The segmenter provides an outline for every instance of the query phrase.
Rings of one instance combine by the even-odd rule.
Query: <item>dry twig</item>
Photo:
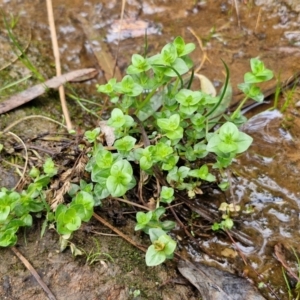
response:
[[[144,252],[146,252],[146,248],[136,243],[129,237],[113,226],[108,222],[100,216],[98,214],[94,213],[93,212],[93,217],[99,221],[104,225],[110,229],[121,237],[134,246]]]
[[[27,148],[25,144],[21,138],[15,134],[11,132],[7,132],[7,134],[11,135],[22,144],[23,147],[25,152],[25,166],[24,166],[22,174],[19,180],[13,189],[13,190],[18,188],[19,185],[24,178],[25,173],[27,169],[28,161],[28,155]]]
[[[60,58],[59,49],[58,45],[56,32],[54,18],[53,12],[52,1],[51,0],[47,0],[46,2],[47,4],[47,8],[49,23],[51,35],[54,57],[55,57],[56,75],[59,76],[61,75],[61,71]],[[59,88],[59,92],[61,104],[64,116],[68,130],[72,130],[72,125],[67,106],[66,102],[64,88],[62,84]]]
[[[50,290],[43,281],[39,275],[33,267],[25,257],[18,251],[16,247],[11,247],[12,252],[19,258],[24,265],[31,273],[32,274],[43,289],[47,295],[48,299],[52,300],[56,300],[56,298]]]

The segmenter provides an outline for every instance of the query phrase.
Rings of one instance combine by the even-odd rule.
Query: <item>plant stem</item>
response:
[[[249,98],[247,95],[241,102],[237,108],[232,115],[231,118],[232,119],[234,120],[237,114],[238,114],[245,103]]]
[[[144,106],[150,101],[151,97],[155,94],[156,90],[156,88],[154,88],[147,96],[143,102],[139,106],[134,113],[134,115],[137,115]]]

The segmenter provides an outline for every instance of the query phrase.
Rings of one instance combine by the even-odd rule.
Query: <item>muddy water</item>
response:
[[[162,46],[176,36],[181,35],[188,41],[198,42],[188,29],[192,29],[201,39],[209,60],[204,63],[201,73],[211,79],[218,89],[224,81],[223,67],[220,57],[227,63],[231,71],[231,83],[234,89],[234,101],[239,98],[236,86],[242,79],[243,75],[249,68],[249,58],[258,56],[284,81],[300,70],[299,6],[298,1],[252,1],[238,2],[238,16],[232,1],[184,1],[184,6],[182,1],[144,0],[131,0],[126,3],[124,25],[126,29],[119,33],[121,1],[96,1],[92,0],[84,1],[73,0],[61,1],[53,1],[63,72],[86,67],[99,67],[94,51],[101,51],[101,42],[108,41],[109,51],[115,57],[119,46],[118,66],[122,71],[127,66],[130,56],[134,53],[143,53],[144,33],[147,27],[149,52],[154,53]],[[217,263],[240,274],[244,271],[257,283],[261,281],[270,283],[271,288],[276,290],[280,299],[286,299],[287,290],[282,275],[281,266],[274,258],[274,246],[279,243],[290,250],[292,246],[299,254],[299,203],[300,199],[298,182],[300,167],[298,154],[300,125],[295,116],[298,109],[294,108],[295,124],[288,130],[282,126],[285,115],[275,112],[264,113],[254,117],[245,125],[244,130],[254,138],[254,143],[248,153],[237,160],[233,167],[235,177],[232,198],[243,207],[254,210],[249,214],[243,213],[236,219],[237,229],[248,234],[252,240],[252,246],[237,242],[238,247],[245,255],[251,267],[245,266],[235,251],[229,255],[223,250],[234,249],[230,240],[217,235],[212,238],[203,238],[198,240],[207,251],[221,260]],[[26,1],[0,0],[0,6],[7,13],[21,14],[19,25],[24,24],[24,28],[31,28],[28,51],[32,57],[44,56],[51,61],[52,54],[45,2],[36,0]],[[94,37],[88,39],[79,21],[79,17],[85,18],[96,33]],[[192,257],[198,260],[211,261],[210,256],[196,252],[191,244],[185,247]],[[86,98],[93,96],[95,82],[105,82],[102,70],[95,81],[88,83]],[[194,62],[199,65],[204,56],[199,46],[193,55]],[[3,38],[0,47],[2,53],[9,51],[8,39]],[[270,299],[275,299],[269,289],[265,287],[262,290],[264,296]],[[275,80],[264,87],[265,90],[273,89],[276,84]],[[53,76],[54,68],[46,71],[46,76]],[[295,267],[295,259],[290,258],[291,267]],[[7,56],[3,62],[14,59]],[[258,277],[257,273],[262,274],[264,279]],[[43,65],[38,65],[39,69],[43,71]],[[26,43],[28,35],[24,33]]]

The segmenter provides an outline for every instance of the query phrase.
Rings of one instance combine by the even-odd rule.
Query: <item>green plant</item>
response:
[[[257,58],[253,58],[250,60],[251,72],[247,72],[244,76],[244,82],[238,85],[239,89],[245,94],[245,98],[241,102],[235,112],[231,115],[230,119],[234,121],[236,118],[240,117],[240,113],[241,109],[245,103],[248,99],[252,99],[259,103],[264,100],[264,96],[260,89],[257,85],[257,83],[261,83],[269,80],[273,78],[273,72],[265,67],[263,62]]]
[[[193,65],[188,55],[196,46],[191,43],[185,43],[181,37],[177,37],[174,41],[164,46],[159,54],[150,57],[134,54],[126,76],[119,82],[112,78],[107,84],[97,86],[99,92],[106,94],[114,107],[108,120],[102,121],[100,127],[86,132],[85,137],[90,146],[88,155],[89,159],[85,169],[91,176],[91,183],[82,180],[77,184],[71,184],[68,192],[71,199],[69,203],[58,205],[54,214],[50,209],[45,200],[44,194],[51,177],[57,173],[52,160],[47,160],[44,166],[44,175],[40,175],[36,168],[30,172],[35,181],[28,186],[27,190],[19,193],[2,189],[0,195],[3,199],[0,209],[0,246],[10,246],[16,242],[15,233],[20,226],[30,225],[32,221],[30,212],[48,211],[43,227],[43,231],[49,222],[55,223],[56,229],[61,236],[61,250],[69,244],[73,253],[79,253],[69,240],[73,232],[79,228],[83,222],[88,222],[93,214],[94,206],[101,205],[102,200],[111,197],[125,197],[137,185],[136,178],[140,177],[139,186],[139,196],[143,195],[143,186],[156,177],[157,195],[155,201],[155,209],[146,213],[139,211],[136,216],[137,223],[134,230],[141,230],[150,236],[151,243],[146,254],[146,265],[154,266],[172,258],[177,244],[168,233],[176,226],[174,222],[166,219],[166,209],[163,205],[171,205],[176,198],[176,193],[185,193],[191,198],[202,191],[203,185],[209,183],[217,183],[224,191],[229,185],[225,170],[239,154],[247,150],[253,139],[238,128],[246,119],[241,113],[242,104],[249,98],[262,102],[263,97],[257,84],[270,79],[273,75],[259,59],[251,59],[251,72],[245,74],[244,83],[239,86],[246,96],[235,112],[228,116],[224,113],[230,100],[229,71],[224,63],[227,75],[225,83],[218,96],[213,96],[200,90],[192,91],[193,72],[189,73]],[[229,229],[233,226],[231,205],[227,203],[224,207],[223,221],[214,225],[214,229]],[[108,146],[100,142],[105,136]]]
[[[94,187],[92,183],[87,183],[83,180],[80,180],[80,185],[72,184],[69,190],[69,194],[72,198],[70,203],[66,204],[59,204],[55,211],[54,219],[56,223],[56,228],[57,232],[61,235],[63,239],[67,240],[71,237],[73,232],[79,229],[83,221],[84,222],[88,222],[92,216],[94,209],[96,196],[93,193],[93,189]],[[64,249],[63,245],[68,245],[62,239],[61,244],[62,245],[61,249]]]
[[[221,106],[228,87],[229,73],[226,64],[227,78],[220,95],[214,97],[200,90],[194,91],[190,89],[194,74],[189,75],[188,71],[192,68],[192,62],[188,55],[196,47],[191,43],[186,44],[181,37],[177,37],[174,41],[163,47],[160,53],[150,57],[134,54],[126,76],[119,82],[112,78],[107,84],[97,86],[99,92],[108,95],[114,106],[106,125],[113,129],[115,141],[112,148],[108,148],[96,142],[96,132],[87,132],[86,137],[93,145],[91,156],[86,168],[91,174],[91,178],[94,183],[94,194],[101,200],[109,196],[122,197],[137,184],[133,169],[138,164],[142,173],[159,178],[162,174],[165,178],[159,197],[156,200],[156,210],[147,212],[138,212],[136,230],[142,230],[149,235],[152,242],[146,255],[146,265],[156,265],[171,257],[176,247],[176,243],[167,233],[176,225],[170,221],[160,221],[165,215],[164,203],[170,204],[175,198],[175,190],[185,190],[191,198],[200,191],[203,182],[218,182],[223,190],[230,185],[225,177],[224,168],[228,168],[235,157],[248,149],[252,142],[252,138],[239,130],[238,126],[246,120],[240,111],[247,99],[251,98],[259,102],[264,99],[257,84],[271,79],[273,75],[259,59],[251,59],[251,72],[245,73],[244,82],[238,86],[246,94],[245,98],[233,114],[229,116],[224,115],[226,107]],[[218,229],[227,229],[234,225],[228,213],[226,218],[220,224]],[[206,163],[205,158],[209,153],[215,157],[215,163]],[[208,131],[217,125],[223,114],[225,121],[213,132]],[[222,179],[219,183],[219,174]]]
[[[149,266],[154,266],[158,265],[162,263],[167,259],[171,259],[173,258],[173,254],[176,248],[176,242],[168,235],[167,235],[165,231],[157,228],[154,228],[149,230],[149,234],[152,244],[148,249],[146,253],[146,264]]]
[[[223,230],[231,230],[234,225],[234,223],[231,217],[236,214],[240,211],[240,206],[238,205],[234,205],[233,203],[229,204],[225,202],[224,202],[220,204],[219,210],[223,212],[222,217],[223,220],[221,222],[217,223],[217,222],[213,224],[212,228],[214,231]]]
[[[16,233],[20,227],[28,226],[32,226],[32,214],[36,214],[45,210],[47,205],[46,200],[45,190],[51,179],[57,172],[52,160],[48,157],[43,166],[43,173],[42,175],[36,167],[32,169],[29,174],[33,180],[29,185],[26,190],[19,192],[2,188],[0,192],[0,246],[3,247],[13,246],[17,241]]]
[[[140,290],[133,290],[135,291],[131,291],[128,293],[134,297],[132,298],[136,298],[136,297],[140,296],[141,293]]]
[[[135,226],[135,230],[141,230],[148,234],[149,234],[150,230],[152,229],[159,228],[166,231],[167,232],[171,230],[175,227],[175,223],[172,221],[167,220],[165,221],[160,221],[159,219],[164,215],[166,211],[164,207],[159,206],[159,207],[154,210],[155,211],[150,211],[146,213],[142,212],[138,212],[136,215],[137,225]]]
[[[79,191],[73,199],[71,203],[67,205],[59,204],[55,212],[55,217],[57,232],[62,235],[69,237],[72,233],[74,231],[79,229],[82,221],[88,222],[93,214],[94,200],[91,194],[84,191]]]
[[[97,239],[93,238],[94,244],[95,244],[95,248],[93,247],[90,251],[86,251],[82,249],[81,248],[82,252],[86,255],[86,264],[91,265],[96,264],[94,263],[99,262],[104,259],[108,259],[113,262],[114,261],[112,257],[109,254],[101,252],[100,245],[100,244]]]

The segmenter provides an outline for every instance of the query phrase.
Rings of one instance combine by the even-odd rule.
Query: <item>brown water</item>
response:
[[[239,19],[232,1],[187,1],[139,0],[131,0],[126,3],[124,23],[127,29],[118,34],[121,6],[121,1],[69,0],[65,1],[53,1],[63,71],[89,67],[99,67],[94,51],[100,51],[104,41],[109,41],[108,50],[114,57],[119,46],[118,66],[122,71],[126,67],[132,54],[143,52],[145,27],[147,27],[149,50],[152,54],[179,34],[186,40],[198,43],[188,28],[193,30],[202,41],[209,60],[205,62],[200,72],[210,78],[218,89],[224,81],[224,73],[221,58],[228,64],[231,72],[231,80],[235,93],[234,102],[238,99],[237,83],[241,82],[244,73],[249,70],[249,59],[258,55],[283,82],[300,70],[300,59],[299,4],[295,1],[248,1],[247,5],[238,1]],[[254,117],[244,126],[244,130],[254,138],[254,143],[246,154],[236,160],[232,168],[234,175],[233,195],[227,195],[229,200],[234,200],[241,205],[244,212],[236,219],[237,229],[251,236],[252,246],[237,241],[237,246],[245,255],[250,267],[244,265],[239,255],[228,256],[224,250],[235,248],[227,237],[215,235],[197,240],[212,256],[219,258],[218,264],[241,274],[245,271],[256,284],[261,281],[269,283],[280,299],[288,299],[286,287],[282,274],[281,265],[274,257],[274,246],[279,243],[289,249],[293,248],[300,256],[299,239],[299,208],[300,202],[299,179],[300,165],[299,146],[299,110],[293,106],[298,99],[294,99],[287,113],[283,115],[276,111],[266,112]],[[30,43],[28,51],[32,57],[42,55],[51,61],[52,54],[50,37],[47,23],[46,4],[42,1],[0,1],[0,5],[6,13],[21,14],[20,23],[30,27]],[[195,260],[211,262],[211,256],[202,254],[195,245],[187,243],[186,249]],[[79,21],[80,17],[86,19],[97,35],[88,39]],[[105,82],[103,73],[99,72],[98,79],[88,84],[86,98],[91,97],[96,82]],[[192,57],[198,65],[203,58],[203,51],[198,47]],[[2,53],[9,51],[9,45],[4,37],[0,47]],[[262,290],[264,296],[270,299],[275,299],[269,289],[265,287]],[[285,129],[287,114],[292,115],[295,120]],[[275,79],[270,83],[265,85],[264,90],[273,89],[277,83]],[[0,67],[14,58],[7,56],[4,60],[0,57]],[[290,256],[288,263],[295,269],[295,257]],[[247,207],[254,210],[251,214],[244,213]],[[54,72],[53,68],[47,71],[50,77]],[[25,32],[22,36],[27,40],[29,35]],[[214,198],[212,202],[218,204],[219,200]],[[257,273],[263,275],[264,279],[258,277]],[[44,66],[37,66],[41,71]]]

